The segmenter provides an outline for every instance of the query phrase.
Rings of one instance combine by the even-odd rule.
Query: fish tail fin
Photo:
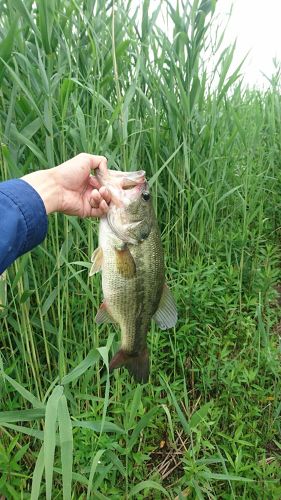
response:
[[[147,383],[149,376],[149,360],[148,349],[146,348],[141,351],[136,353],[129,353],[121,349],[115,354],[110,363],[110,372],[114,369],[119,367],[124,366],[128,369],[129,373],[133,376],[136,382],[143,383]]]

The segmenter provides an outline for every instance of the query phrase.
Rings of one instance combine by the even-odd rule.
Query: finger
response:
[[[104,200],[101,200],[101,201],[98,207],[96,207],[92,208],[91,212],[91,216],[96,217],[101,217],[105,215],[108,211],[109,208],[107,204]]]
[[[91,207],[96,209],[100,207],[99,206],[102,200],[102,198],[98,190],[94,189],[91,193],[89,200]]]
[[[94,169],[99,168],[101,174],[106,174],[107,170],[107,159],[103,156],[93,155],[89,155],[91,164],[91,169]]]
[[[101,188],[101,185],[97,178],[97,177],[91,175],[89,179],[89,181],[90,185],[94,188],[99,189]]]
[[[105,200],[101,200],[100,204],[99,205],[100,211],[101,209],[103,213],[106,214],[108,212],[109,208]]]
[[[111,195],[110,191],[106,188],[105,187],[101,187],[99,190],[99,192],[101,196],[105,201],[107,204],[108,206],[111,200]]]
[[[81,153],[76,156],[65,162],[61,165],[58,166],[61,168],[65,168],[69,169],[69,167],[75,168],[79,170],[79,169],[93,170],[99,168],[103,174],[107,172],[107,159],[103,156],[97,155],[93,155],[86,153]]]
[[[102,209],[98,208],[92,208],[91,212],[90,217],[100,217],[104,216],[104,213]]]

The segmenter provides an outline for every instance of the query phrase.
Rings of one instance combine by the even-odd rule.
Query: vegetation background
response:
[[[245,89],[237,70],[229,71],[235,47],[222,50],[223,26],[211,40],[209,33],[215,14],[216,0],[164,1],[172,38],[156,24],[160,6],[152,12],[148,0],[134,13],[131,1],[81,0],[0,0],[0,89],[1,180],[57,164],[82,151],[106,155],[112,168],[131,170],[143,168],[150,179],[165,251],[168,281],[178,304],[179,319],[176,330],[162,333],[153,324],[149,337],[151,356],[151,379],[147,385],[135,385],[125,369],[108,375],[108,359],[117,348],[119,332],[111,326],[96,326],[94,319],[101,298],[100,277],[88,278],[89,258],[97,244],[97,222],[58,215],[50,216],[48,236],[42,245],[18,260],[0,282],[1,305],[0,312],[0,493],[8,499],[41,498],[109,498],[280,499],[280,315],[280,190],[281,104],[278,66],[267,92]],[[209,75],[204,58],[211,53],[216,65]]]

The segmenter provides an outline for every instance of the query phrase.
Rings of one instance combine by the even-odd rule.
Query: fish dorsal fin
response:
[[[167,285],[164,284],[163,290],[159,305],[157,310],[153,317],[154,320],[160,328],[160,329],[165,330],[174,327],[177,321],[177,311],[175,302],[173,297]]]
[[[91,261],[93,264],[90,270],[89,276],[91,276],[100,271],[102,266],[103,258],[103,252],[100,246],[93,252],[91,259]]]
[[[136,271],[136,265],[133,257],[127,245],[125,243],[123,246],[119,248],[115,247],[116,263],[116,267],[118,272],[125,278],[131,278],[135,275]]]
[[[114,323],[114,321],[107,309],[106,307],[106,303],[104,302],[103,301],[99,308],[95,318],[95,320],[97,324],[110,323]]]

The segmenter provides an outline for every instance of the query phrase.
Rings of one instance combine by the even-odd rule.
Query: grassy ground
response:
[[[1,303],[0,316],[0,493],[8,498],[111,498],[277,499],[281,498],[280,476],[280,307],[278,301],[280,284],[280,185],[281,105],[278,75],[272,79],[271,88],[264,93],[242,89],[238,70],[231,73],[232,48],[222,52],[219,37],[211,44],[216,62],[216,88],[211,84],[214,74],[208,76],[201,56],[210,42],[209,35],[215,2],[185,2],[181,12],[166,3],[167,14],[174,33],[171,41],[155,22],[158,12],[149,12],[149,1],[144,1],[139,25],[130,9],[131,3],[67,0],[14,0],[1,2],[0,89],[1,179],[57,164],[83,150],[108,156],[110,166],[130,170],[145,168],[151,184],[166,256],[167,279],[178,304],[179,319],[176,330],[162,333],[152,324],[149,338],[151,357],[151,380],[146,386],[135,385],[124,369],[108,376],[108,359],[117,348],[119,332],[112,327],[95,325],[94,318],[101,299],[100,276],[88,279],[89,258],[97,243],[97,221],[84,221],[58,215],[49,217],[48,237],[40,247],[16,261],[0,284]]]

